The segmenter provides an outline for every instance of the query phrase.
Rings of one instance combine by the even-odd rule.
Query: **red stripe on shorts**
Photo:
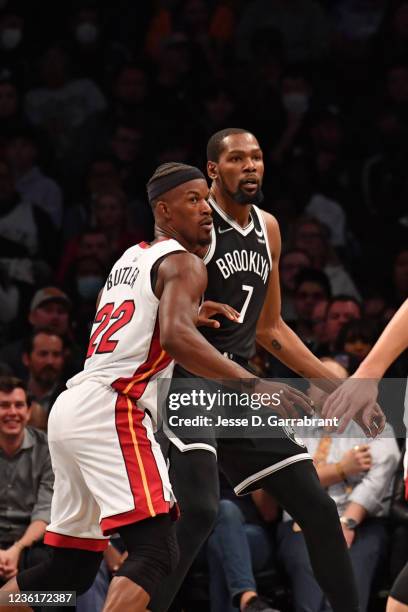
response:
[[[44,543],[48,545],[56,547],[81,549],[98,552],[103,552],[109,546],[109,539],[102,539],[82,538],[60,534],[50,531],[46,531],[44,538]]]

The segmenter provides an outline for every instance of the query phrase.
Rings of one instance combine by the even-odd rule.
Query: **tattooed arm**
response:
[[[279,274],[279,262],[281,247],[281,241],[278,223],[272,215],[262,211],[267,229],[270,249],[272,257],[272,265],[266,297],[257,326],[257,342],[265,349],[298,374],[308,379],[319,379],[319,387],[328,392],[333,391],[341,381],[336,382],[331,372],[311,352],[294,332],[284,322],[281,317],[281,304]]]

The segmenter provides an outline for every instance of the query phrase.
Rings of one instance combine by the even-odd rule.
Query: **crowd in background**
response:
[[[45,431],[49,409],[68,377],[82,367],[99,292],[113,262],[129,245],[153,238],[153,219],[144,186],[158,164],[168,161],[186,162],[205,168],[206,142],[213,132],[226,127],[243,127],[255,133],[265,154],[264,208],[278,217],[282,234],[281,281],[283,317],[319,357],[333,356],[352,374],[398,306],[408,297],[408,2],[387,0],[157,0],[150,2],[50,2],[0,1],[0,374],[23,378],[34,401],[30,422]],[[253,363],[260,373],[279,376],[291,374],[259,349]],[[388,374],[405,378],[408,371],[405,354]]]

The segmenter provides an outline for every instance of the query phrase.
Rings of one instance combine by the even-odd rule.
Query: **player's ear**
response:
[[[155,208],[156,212],[157,212],[165,218],[169,218],[170,214],[170,212],[168,204],[165,200],[158,200],[156,203]]]
[[[211,180],[215,180],[218,176],[218,174],[217,163],[213,161],[208,161],[207,164],[207,173],[209,177]]]

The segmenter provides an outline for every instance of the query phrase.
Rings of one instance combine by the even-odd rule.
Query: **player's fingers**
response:
[[[335,408],[337,404],[341,400],[343,393],[341,387],[334,391],[333,391],[325,401],[322,408],[321,413],[323,418],[331,418],[332,413]]]
[[[304,412],[310,415],[314,415],[314,402],[309,397],[299,390],[294,388],[290,388],[290,397],[291,401],[295,402]]]
[[[204,318],[200,318],[200,325],[202,326],[214,328],[218,328],[220,327],[220,323],[216,320],[208,318],[202,319]]]
[[[288,418],[298,418],[298,413],[294,405],[286,391],[283,391],[280,395],[280,408],[285,412],[285,416]]]

